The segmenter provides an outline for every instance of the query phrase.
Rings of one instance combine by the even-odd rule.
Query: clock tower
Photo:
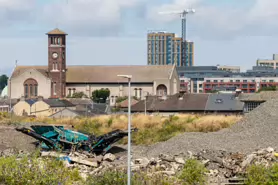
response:
[[[66,95],[66,38],[67,34],[57,28],[47,33],[48,37],[48,72],[51,79],[51,98],[64,98]]]

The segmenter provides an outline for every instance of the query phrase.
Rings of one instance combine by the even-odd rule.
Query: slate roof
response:
[[[10,99],[0,99],[0,106],[10,105]],[[11,99],[11,102],[12,106],[13,106],[18,103],[19,99]]]
[[[244,103],[239,100],[239,99],[235,97],[235,94],[210,94],[207,101],[205,110],[208,111],[243,111],[243,109]]]
[[[172,96],[171,96],[166,100],[159,103],[152,108],[153,111],[171,112],[176,111],[204,111],[206,107],[206,103],[208,99],[209,94],[181,94],[179,93]]]
[[[151,66],[141,65],[128,65],[124,66],[67,66],[66,79],[67,83],[102,83],[126,83],[127,80],[116,75],[123,74],[128,74],[132,75],[132,82],[137,83],[153,83],[153,79],[169,79],[175,68],[175,66],[167,65],[155,65]],[[45,76],[49,78],[48,71],[47,73],[48,67],[46,66],[17,66],[12,74],[12,78],[16,77],[25,72],[26,70],[35,69]]]
[[[90,99],[86,98],[68,98],[66,99],[72,103],[72,104],[77,105],[89,105],[93,103],[94,102]]]
[[[67,100],[53,99],[44,99],[43,101],[51,107],[74,107],[76,106]]]
[[[259,93],[244,93],[239,95],[239,99],[242,101],[249,101],[258,102],[262,102],[273,99],[278,99],[278,91],[263,91]]]
[[[118,102],[118,106],[120,106],[122,108],[128,108],[128,99],[127,99],[123,101],[119,103]],[[133,99],[135,98],[131,98],[131,106],[132,106],[139,102],[140,101]]]
[[[33,99],[28,99],[24,101],[26,102],[30,105],[32,105],[38,101],[39,100]]]
[[[146,104],[146,108],[147,110],[151,110],[155,107],[154,106],[163,101],[164,100],[162,100],[157,96],[147,96]],[[132,106],[131,109],[132,112],[144,112],[145,110],[145,100],[142,100]]]

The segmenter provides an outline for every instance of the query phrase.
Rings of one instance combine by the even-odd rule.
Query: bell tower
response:
[[[47,33],[48,37],[48,72],[51,79],[51,98],[62,98],[66,96],[66,38],[67,34],[57,28]]]

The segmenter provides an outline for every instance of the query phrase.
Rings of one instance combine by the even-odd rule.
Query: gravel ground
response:
[[[11,148],[24,151],[27,152],[33,151],[35,149],[35,145],[32,143],[36,141],[36,140],[28,136],[16,131],[14,127],[2,126],[0,126],[0,150],[4,150],[8,148]]]
[[[251,152],[257,149],[271,147],[278,149],[278,100],[271,100],[262,104],[251,112],[252,113],[247,114],[241,122],[234,125],[228,129],[224,129],[218,132],[210,133],[185,133],[171,139],[166,142],[156,144],[149,147],[145,149],[144,155],[148,157],[157,157],[161,153],[175,155],[181,153],[186,153],[187,151],[198,152],[203,149],[216,150],[223,150],[235,152],[239,152],[246,153]]]
[[[132,146],[133,153],[133,157],[156,157],[161,153],[173,155],[177,155],[181,153],[186,153],[187,151],[198,152],[204,149],[213,150],[224,150],[232,152],[240,152],[247,153],[252,152],[257,149],[271,147],[278,150],[278,100],[271,100],[258,107],[250,113],[246,115],[242,121],[234,125],[230,128],[221,130],[222,131],[211,133],[185,133],[175,137],[165,142],[155,144],[147,147],[143,146]],[[21,150],[30,151],[34,150],[34,145],[31,143],[36,140],[17,131],[12,127],[8,127],[0,126],[0,150],[4,148],[15,148]],[[123,150],[118,152],[120,156],[125,156],[127,151]],[[126,149],[126,146],[118,145],[124,149]]]

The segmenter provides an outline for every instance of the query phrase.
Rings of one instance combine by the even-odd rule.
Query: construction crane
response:
[[[187,44],[186,41],[187,41],[186,34],[186,21],[187,15],[191,13],[195,13],[197,11],[194,9],[184,9],[186,10],[178,11],[163,12],[159,12],[159,14],[179,14],[181,18],[181,26],[182,42],[182,65],[185,66],[188,62]]]
[[[182,38],[185,43],[186,39],[186,20],[187,14],[194,13],[197,11],[194,9],[184,9],[186,10],[178,11],[163,12],[159,12],[159,14],[179,14],[181,18],[182,36]]]

